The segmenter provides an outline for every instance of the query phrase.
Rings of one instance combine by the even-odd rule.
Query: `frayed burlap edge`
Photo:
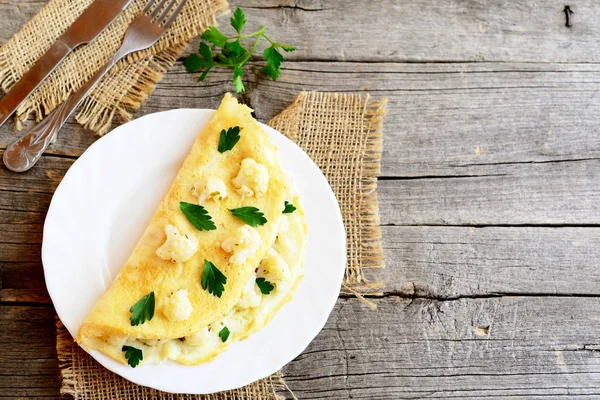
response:
[[[207,26],[216,25],[217,18],[230,12],[227,0],[210,0],[202,21],[201,26],[185,27],[177,38],[170,38],[168,33],[151,48],[130,55],[113,67],[98,85],[84,101],[75,118],[82,125],[100,135],[108,133],[115,118],[120,122],[130,121],[132,111],[139,109],[141,105],[154,90],[156,85],[162,78],[164,74],[176,61],[193,39],[199,35]],[[42,84],[17,110],[14,120],[16,129],[21,130],[24,122],[32,113],[37,123],[65,100],[75,88],[58,86],[48,88]],[[20,78],[15,72],[14,65],[9,63],[9,56],[4,46],[0,46],[0,90],[6,93]],[[128,68],[134,68],[134,79],[125,81],[114,79],[121,84],[111,88],[110,92],[101,95],[103,87],[115,76]],[[172,29],[178,24],[177,20]],[[40,90],[43,94],[39,95]]]
[[[148,59],[143,62],[141,70],[138,74],[133,85],[119,98],[118,105],[114,108],[110,108],[97,99],[93,96],[88,97],[84,102],[75,118],[84,128],[89,129],[101,135],[103,135],[109,131],[117,112],[120,122],[126,122],[132,119],[131,112],[140,108],[142,103],[151,95],[154,90],[156,85],[162,78],[165,72],[175,63],[179,56],[187,47],[188,43],[181,43],[165,50],[157,55],[151,55]]]
[[[383,121],[386,111],[387,99],[373,100],[369,95],[313,92],[302,92],[291,105],[270,121],[269,125],[277,129],[294,141],[298,143],[302,125],[308,117],[314,117],[304,106],[308,104],[317,104],[326,111],[321,117],[325,123],[348,116],[344,114],[352,113],[356,119],[362,119],[361,130],[357,132],[351,132],[355,125],[349,126],[348,131],[344,132],[364,140],[364,147],[355,183],[358,190],[357,199],[349,199],[337,192],[336,187],[332,185],[334,191],[343,210],[345,203],[357,200],[360,205],[356,221],[345,218],[346,230],[359,230],[360,243],[353,243],[353,237],[348,237],[349,249],[347,270],[342,288],[342,294],[355,295],[371,308],[375,309],[375,304],[364,297],[366,295],[381,295],[383,283],[371,282],[365,277],[365,269],[385,268],[383,254],[377,192],[376,194],[377,178],[381,171],[381,158],[383,142]],[[319,144],[310,142],[300,146],[319,164],[319,160],[314,157]],[[319,165],[327,176],[325,165]],[[351,251],[350,244],[360,248]],[[327,162],[335,162],[335,158],[327,158]],[[348,103],[353,105],[348,112]],[[353,143],[348,146],[358,146]]]
[[[192,395],[167,393],[134,384],[104,368],[83,351],[73,340],[70,334],[57,317],[56,325],[57,335],[56,348],[62,380],[61,395],[73,396],[73,400],[196,400],[284,400],[283,396],[276,394],[289,390],[280,372],[238,389],[206,395]],[[74,371],[74,362],[85,360],[88,375],[93,374],[97,377],[94,388],[90,388],[89,383]]]

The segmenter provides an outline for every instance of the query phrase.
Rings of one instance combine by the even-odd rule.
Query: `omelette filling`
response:
[[[298,208],[295,212],[282,215],[279,225],[277,238],[243,288],[241,296],[232,310],[224,317],[208,325],[191,335],[171,340],[127,338],[111,343],[120,349],[124,345],[142,349],[144,358],[143,363],[157,363],[172,359],[184,364],[193,364],[209,361],[233,343],[244,339],[267,324],[281,307],[289,301],[298,284],[302,278],[305,240],[305,227],[299,197],[294,197],[293,204]],[[181,319],[186,319],[185,313],[190,301],[176,291],[162,307],[163,314],[170,319],[174,313],[182,313]],[[273,284],[274,288],[269,294],[262,294],[256,283],[256,278],[263,278]],[[219,335],[225,326],[230,333],[228,338],[224,343]],[[173,296],[182,300],[173,300]]]

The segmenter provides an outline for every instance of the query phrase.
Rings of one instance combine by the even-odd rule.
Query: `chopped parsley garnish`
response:
[[[267,221],[262,212],[258,208],[254,207],[240,207],[242,208],[230,209],[228,210],[236,217],[240,219],[252,227],[256,227],[260,225],[264,225]]]
[[[202,206],[191,203],[185,202],[180,202],[180,208],[183,213],[190,222],[195,227],[200,231],[205,230],[209,231],[212,230],[216,230],[216,226],[212,220],[206,209]]]
[[[285,201],[284,203],[285,209],[284,207],[283,213],[293,213],[296,209],[296,207],[291,203],[287,201]]]
[[[218,334],[222,341],[222,342],[226,342],[230,334],[230,333],[229,329],[225,326]]]
[[[270,282],[268,281],[264,278],[257,278],[255,282],[259,288],[262,294],[268,295],[269,294],[274,290],[274,285]]]
[[[215,296],[220,298],[224,290],[224,285],[226,284],[227,280],[226,276],[211,262],[207,260],[204,260],[204,267],[201,279],[202,288]]]
[[[121,351],[125,352],[125,357],[127,360],[129,365],[133,368],[134,368],[139,365],[140,361],[143,360],[143,354],[142,350],[129,346],[123,346]]]
[[[149,321],[153,319],[155,308],[155,295],[153,291],[147,295],[143,297],[131,307],[129,311],[133,314],[130,317],[131,325],[136,326],[142,324],[147,320]]]
[[[219,152],[222,153],[232,149],[238,142],[240,139],[240,129],[239,125],[234,127],[231,127],[226,130],[224,129],[221,131],[219,140],[218,149]]]

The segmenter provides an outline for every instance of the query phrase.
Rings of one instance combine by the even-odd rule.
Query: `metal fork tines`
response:
[[[48,146],[54,139],[57,132],[104,75],[121,59],[134,52],[146,49],[156,43],[165,32],[173,23],[188,0],[159,0],[149,0],[142,12],[132,21],[126,33],[121,46],[114,56],[93,76],[81,87],[73,93],[58,107],[41,122],[17,140],[8,146],[4,153],[3,160],[8,169],[15,172],[23,172],[29,170],[39,159]]]

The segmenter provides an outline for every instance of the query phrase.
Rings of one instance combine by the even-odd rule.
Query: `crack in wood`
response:
[[[539,223],[517,224],[472,224],[468,223],[456,224],[445,224],[447,223],[433,224],[429,223],[425,224],[421,223],[409,224],[387,223],[382,223],[379,227],[445,227],[449,228],[456,227],[485,228],[599,228],[600,224],[590,223],[592,224],[564,223]]]
[[[524,161],[495,162],[489,163],[484,162],[480,163],[460,164],[449,164],[450,167],[454,167],[458,168],[465,167],[490,166],[507,165],[512,165],[535,164],[551,164],[562,163],[575,162],[596,161],[600,160],[600,158],[596,157],[591,157],[587,158],[566,159],[558,160],[544,160],[536,161],[538,160]],[[485,176],[484,174],[480,176]]]
[[[395,181],[420,180],[445,179],[459,179],[472,178],[493,177],[497,177],[508,176],[511,174],[471,174],[469,175],[434,175],[412,176],[382,176],[378,177],[378,180]],[[475,167],[478,164],[474,164]]]
[[[473,299],[477,300],[484,299],[491,299],[523,297],[535,297],[546,298],[550,297],[555,298],[600,298],[600,293],[551,293],[519,292],[494,292],[486,294],[479,294],[467,295],[467,294],[452,296],[441,296],[429,294],[407,294],[403,292],[395,291],[381,294],[365,294],[364,297],[376,299],[379,298],[397,298],[411,300],[426,300],[442,302],[459,301],[465,299]],[[341,296],[339,297],[349,299],[354,297],[348,295]]]

